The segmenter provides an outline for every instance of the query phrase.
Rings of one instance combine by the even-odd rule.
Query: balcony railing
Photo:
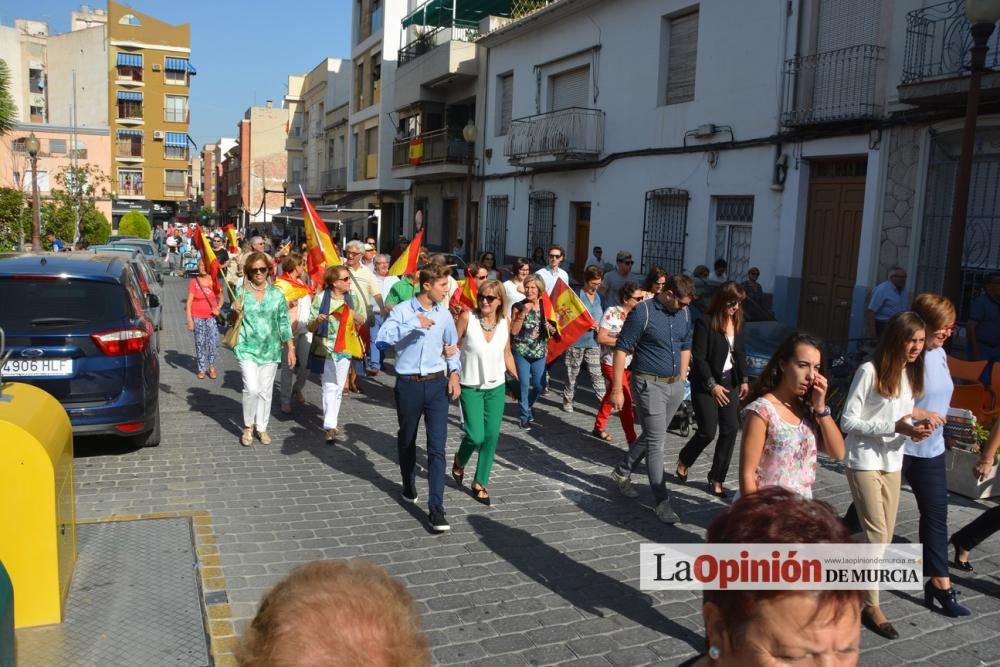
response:
[[[955,77],[967,73],[970,65],[971,27],[965,13],[965,0],[953,0],[908,12],[902,80],[903,84],[915,83],[937,78]],[[995,31],[989,40],[986,67],[992,69],[1000,66],[1000,31]]]
[[[817,124],[838,123],[877,118],[882,114],[878,83],[879,70],[883,61],[884,47],[865,44],[786,60],[785,77],[785,102],[783,116],[784,125],[792,127]]]
[[[585,160],[597,158],[604,149],[604,134],[605,114],[602,110],[576,107],[512,120],[504,153],[512,162],[533,157],[553,157],[563,160]]]
[[[141,139],[137,141],[117,141],[116,157],[123,158],[139,158],[143,157],[143,145]]]
[[[427,132],[417,136],[395,141],[393,145],[393,167],[401,167],[440,163],[467,164],[468,145],[463,136],[461,129],[442,129],[434,131]]]
[[[479,28],[478,23],[456,19],[450,26],[437,27],[421,33],[413,40],[398,50],[398,62],[400,66],[412,61],[436,47],[447,43],[452,40],[470,42],[479,37]]]
[[[324,191],[342,191],[346,189],[346,168],[342,167],[322,172],[322,182]]]

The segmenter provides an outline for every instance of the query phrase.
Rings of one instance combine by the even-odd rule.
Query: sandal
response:
[[[210,367],[208,373],[208,377],[212,379],[217,379],[218,375],[216,370],[214,367]]]
[[[457,458],[453,460],[452,475],[458,485],[460,486],[463,484],[464,474],[464,467],[458,466]]]
[[[592,435],[606,442],[612,442],[612,436],[606,431],[595,427],[592,431]]]
[[[201,380],[206,378],[206,374],[205,371],[198,371],[197,376],[198,379]]]
[[[471,488],[473,494],[473,498],[478,502],[489,507],[491,504],[491,499],[486,488],[475,483]]]

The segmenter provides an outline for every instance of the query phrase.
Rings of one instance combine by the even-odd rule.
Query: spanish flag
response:
[[[397,259],[389,269],[389,275],[398,276],[408,275],[416,271],[418,267],[418,261],[423,239],[424,231],[422,228],[415,236],[406,249]]]
[[[460,282],[458,288],[453,295],[450,304],[451,306],[460,305],[467,309],[475,309],[477,305],[477,300],[478,296],[474,278],[468,270],[466,272],[466,279]]]
[[[546,320],[554,321],[556,328],[556,335],[549,338],[546,363],[551,363],[590,329],[594,326],[595,322],[584,304],[573,290],[561,279],[557,279],[550,296],[542,295],[543,311]],[[548,314],[544,309],[548,301]]]
[[[341,265],[342,261],[334,245],[328,228],[308,200],[300,186],[303,203],[303,218],[306,235],[308,272],[314,284],[319,285],[323,284],[323,275],[327,267]]]
[[[197,225],[193,237],[193,242],[200,253],[209,274],[212,278],[213,291],[217,294],[221,294],[222,290],[222,285],[219,277],[220,269],[220,264],[210,244],[207,240],[202,229],[201,225]]]
[[[334,343],[333,352],[347,354],[355,358],[364,358],[364,345],[356,327],[352,312],[348,306],[344,304],[331,313],[339,322],[338,330]]]
[[[224,233],[228,243],[228,249],[231,254],[235,255],[239,253],[240,249],[235,227],[231,224],[221,227]]]
[[[281,290],[289,304],[295,303],[299,299],[311,293],[311,288],[298,278],[294,278],[287,274],[282,274],[275,279],[274,285]]]

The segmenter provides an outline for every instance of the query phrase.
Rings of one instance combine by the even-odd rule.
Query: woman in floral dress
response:
[[[513,305],[510,329],[512,339],[512,347],[520,385],[520,428],[527,429],[533,419],[533,405],[544,388],[548,338],[555,333],[554,326],[542,317],[541,295],[545,289],[544,281],[533,273],[523,281],[525,299]]]

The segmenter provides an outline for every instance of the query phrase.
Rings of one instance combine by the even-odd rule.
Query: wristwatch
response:
[[[818,418],[827,417],[832,415],[832,410],[828,404],[824,409],[825,410],[819,411],[813,410],[814,416]]]
[[[706,384],[708,390],[710,391],[714,391],[714,389],[717,385],[717,384],[714,379],[709,379],[707,383]]]

